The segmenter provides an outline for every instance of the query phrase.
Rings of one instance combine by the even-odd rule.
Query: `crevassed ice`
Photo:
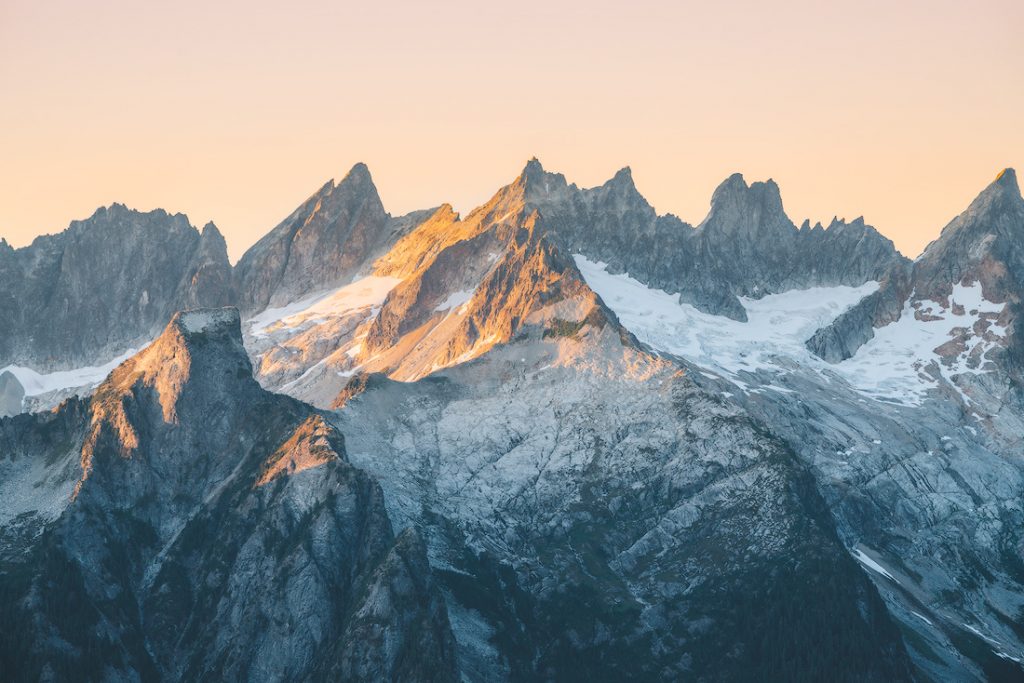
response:
[[[811,354],[804,345],[808,338],[879,287],[876,281],[857,286],[818,287],[772,295],[757,299],[741,298],[749,319],[746,323],[702,312],[680,301],[679,295],[652,289],[625,274],[608,274],[605,264],[577,255],[573,256],[586,281],[637,338],[656,349],[677,355],[724,375],[745,387],[751,376],[739,373],[765,370],[786,371],[781,360],[794,361],[829,378],[840,378],[863,395],[915,405],[920,403],[935,380],[921,372],[925,366],[940,358],[933,350],[950,339],[955,328],[971,327],[982,314],[1001,312],[1003,305],[984,301],[980,284],[955,286],[952,301],[965,309],[960,315],[928,302],[938,320],[918,321],[909,303],[899,321],[875,330],[875,337],[861,348],[853,358],[832,365]],[[939,363],[939,370],[948,378],[963,372],[974,372],[964,362],[975,344],[989,344],[975,337],[949,368]],[[999,337],[1006,331],[995,326],[990,330]]]

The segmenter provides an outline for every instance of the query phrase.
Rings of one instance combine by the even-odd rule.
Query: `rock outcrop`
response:
[[[411,529],[395,538],[378,483],[348,462],[342,436],[320,414],[294,399],[267,393],[253,380],[235,308],[181,312],[147,350],[121,364],[87,401],[72,400],[50,415],[25,415],[0,421],[0,465],[11,479],[38,480],[36,500],[19,500],[18,525],[5,525],[0,566],[0,666],[7,680],[252,680],[455,681],[454,640],[420,540]]]
[[[654,680],[1018,680],[1024,670],[1024,516],[1022,343],[1015,331],[1024,282],[1024,207],[1013,171],[1008,169],[912,264],[862,219],[796,227],[785,214],[778,186],[731,176],[714,192],[708,217],[696,227],[657,213],[636,189],[628,167],[597,188],[581,189],[532,160],[517,178],[463,218],[450,205],[391,219],[361,164],[338,184],[330,183],[252,249],[230,274],[216,228],[181,233],[190,255],[145,273],[179,272],[160,305],[233,296],[246,311],[206,310],[179,314],[151,346],[118,366],[90,397],[18,369],[0,377],[0,411],[36,408],[69,396],[56,411],[0,419],[0,669],[21,680],[77,678],[113,680]],[[21,251],[0,242],[0,280],[40,292],[72,241],[54,236]],[[21,303],[0,294],[0,314],[20,325]],[[117,307],[135,282],[117,280],[103,306]],[[143,330],[141,309],[127,308],[133,326]],[[13,339],[43,333],[26,325]]]
[[[99,210],[89,219],[74,222],[62,233],[38,237],[31,245],[17,250],[0,246],[0,343],[0,367],[22,364],[43,372],[98,365],[151,340],[175,311],[190,307],[232,304],[231,271],[223,238],[211,222],[200,232],[190,225],[186,216],[157,210],[145,214],[116,204]]]
[[[1013,331],[1024,289],[1024,204],[1014,170],[1005,168],[964,212],[951,221],[913,264],[894,269],[884,278],[879,291],[818,332],[808,342],[808,349],[831,363],[853,357],[859,347],[874,337],[875,330],[900,319],[906,306],[908,311],[917,311],[933,303],[946,304],[957,285],[980,285],[983,299],[996,304],[1007,303],[1004,315],[992,322],[1009,329],[1008,344],[1016,347],[1024,344]],[[1024,367],[1015,359],[1023,354],[1003,358],[1017,378]]]
[[[495,347],[473,362],[452,367],[410,384],[374,377],[346,400],[334,420],[350,437],[352,458],[380,479],[395,523],[421,529],[443,585],[458,642],[460,665],[468,680],[642,680],[794,678],[816,669],[842,680],[909,680],[913,674],[901,640],[876,593],[835,535],[830,517],[809,476],[787,448],[718,396],[698,390],[678,368],[638,350],[613,324],[559,322],[552,316],[546,323],[524,326],[510,343]]]
[[[304,295],[325,291],[348,282],[371,261],[382,254],[400,237],[429,216],[430,212],[419,212],[393,219],[384,209],[367,167],[361,163],[355,165],[340,182],[330,181],[246,252],[235,267],[235,281],[243,310],[255,312],[301,299]]]
[[[12,373],[5,371],[0,374],[0,417],[17,414],[22,412],[23,403],[25,395],[25,390],[18,380]]]
[[[835,219],[827,228],[806,224],[798,229],[785,214],[778,186],[771,180],[748,185],[740,174],[731,175],[714,191],[708,216],[695,229],[672,215],[659,216],[635,188],[629,168],[623,169],[602,186],[582,190],[567,184],[563,175],[545,172],[538,161],[531,160],[519,178],[502,192],[520,190],[526,209],[538,208],[553,238],[567,252],[608,264],[611,272],[626,273],[654,288],[677,294],[702,311],[744,321],[746,315],[738,297],[758,298],[773,293],[816,286],[856,285],[879,279],[906,262],[889,240],[859,219],[849,223]]]

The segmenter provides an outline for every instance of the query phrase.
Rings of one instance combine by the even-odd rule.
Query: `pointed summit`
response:
[[[1013,168],[1007,167],[998,174],[993,184],[1005,188],[1018,194],[1019,196],[1020,192],[1015,171]]]
[[[988,212],[1005,206],[1024,205],[1022,198],[1015,171],[1011,168],[1005,168],[997,174],[996,178],[978,195],[968,208],[967,213],[976,214]]]
[[[1020,272],[1024,264],[1018,246],[1024,238],[1024,206],[1014,170],[1007,167],[975,199],[967,209],[948,224],[937,239],[928,245],[918,260],[915,269],[915,285],[919,295],[938,299],[946,295],[952,286],[966,280],[982,282],[985,295],[990,301],[1005,300],[1006,296],[1021,296],[1020,284],[1010,275]]]
[[[535,155],[528,160],[523,170],[522,175],[525,176],[536,174],[544,173],[545,171],[541,163]]]
[[[758,238],[785,235],[796,232],[796,228],[785,214],[778,186],[772,179],[748,185],[740,173],[735,173],[722,182],[712,195],[710,213],[697,228],[706,234],[744,235],[750,238]]]
[[[183,289],[178,298],[183,308],[196,308],[232,305],[235,301],[230,262],[228,257],[226,240],[212,221],[204,226],[201,232],[198,245],[192,260],[190,269],[182,283]]]
[[[161,335],[146,349],[117,367],[97,390],[94,399],[97,417],[109,418],[118,433],[121,451],[133,451],[139,440],[127,420],[120,419],[126,414],[126,400],[139,406],[148,405],[155,398],[164,421],[170,423],[177,422],[182,410],[193,410],[197,415],[210,406],[232,401],[241,383],[253,383],[252,367],[242,341],[239,311],[235,308],[201,309],[176,313]],[[187,394],[196,399],[187,405],[181,402]]]
[[[594,218],[584,221],[592,226],[604,216],[615,216],[620,217],[630,214],[638,215],[641,224],[612,228],[613,231],[629,230],[639,234],[650,228],[657,219],[657,215],[654,209],[637,189],[629,166],[625,166],[616,172],[614,176],[600,186],[582,191],[583,196],[590,202]]]
[[[527,205],[544,205],[556,197],[561,196],[568,187],[564,174],[547,172],[536,157],[532,157],[514,181],[498,190],[489,202],[478,209],[499,207],[503,214],[513,210],[517,212]]]
[[[532,157],[527,163],[514,185],[521,185],[532,198],[560,191],[567,187],[567,182],[563,174],[549,172],[545,170],[541,163],[536,157]]]
[[[639,194],[632,176],[631,167],[625,166],[615,173],[615,175],[605,183],[605,187],[617,189],[616,190]]]
[[[712,211],[716,207],[724,204],[741,202],[750,205],[757,205],[776,212],[782,212],[782,204],[780,191],[778,185],[771,179],[755,182],[748,185],[741,173],[734,173],[718,186],[712,196]]]
[[[219,230],[213,221],[208,221],[203,227],[201,231],[201,236],[211,239],[219,239],[223,240],[223,237]]]
[[[279,305],[316,291],[322,291],[348,281],[372,259],[380,255],[391,243],[390,218],[384,209],[366,164],[358,163],[336,184],[329,182],[245,253],[235,269],[236,287],[242,298],[242,306],[249,311],[261,310],[269,305]]]
[[[711,201],[712,206],[722,201],[727,197],[735,196],[746,191],[749,187],[741,173],[737,172],[732,174],[719,184],[713,193]]]
[[[201,230],[199,245],[199,256],[202,261],[201,265],[208,262],[227,263],[227,246],[226,241],[222,234],[214,222],[210,221]]]
[[[356,162],[348,172],[335,186],[339,188],[345,185],[350,185],[366,187],[372,187],[376,190],[368,166],[362,162]]]

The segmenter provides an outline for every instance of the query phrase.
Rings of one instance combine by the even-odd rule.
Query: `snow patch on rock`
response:
[[[996,342],[971,334],[964,350],[953,358],[943,359],[935,350],[953,339],[959,330],[971,330],[982,317],[1001,315],[1005,305],[984,300],[981,283],[970,285],[958,284],[953,287],[949,309],[931,301],[914,302],[912,297],[905,304],[899,320],[874,330],[874,337],[862,346],[853,357],[837,365],[863,393],[876,397],[903,398],[904,402],[919,403],[927,389],[934,385],[934,379],[921,373],[932,362],[947,380],[959,374],[980,374],[984,369],[968,367],[967,361],[974,353],[983,357]],[[990,324],[987,335],[996,340],[1005,339],[1006,330],[999,325]]]
[[[877,573],[897,583],[901,583],[887,569],[860,549],[856,548],[850,552],[858,562]]]
[[[936,386],[936,378],[923,371],[933,364],[954,388],[952,378],[960,374],[978,374],[986,369],[968,365],[968,358],[983,358],[990,348],[1004,338],[1007,331],[993,321],[1006,306],[984,300],[980,284],[954,286],[948,309],[933,302],[908,302],[900,320],[875,330],[875,336],[850,359],[832,365],[811,354],[804,345],[808,338],[879,287],[874,280],[858,287],[842,286],[793,290],[756,299],[740,298],[749,318],[746,323],[706,313],[680,301],[681,296],[650,288],[625,274],[610,274],[606,265],[575,254],[576,264],[587,282],[638,339],[653,348],[679,356],[724,375],[749,393],[752,373],[763,370],[784,374],[794,363],[819,373],[825,380],[840,379],[865,397],[919,406],[928,391]],[[935,350],[965,330],[971,330],[983,318],[991,321],[984,336],[969,335],[964,350],[954,357],[941,356]]]
[[[465,290],[452,293],[433,310],[438,311],[446,311],[454,308],[458,308],[469,302],[472,298],[474,294],[474,290]]]
[[[104,380],[110,372],[128,358],[136,354],[139,350],[132,348],[104,364],[48,373],[42,373],[30,368],[12,365],[0,369],[0,374],[6,371],[11,373],[24,388],[26,397],[35,396],[51,392],[82,387],[92,388]]]
[[[341,317],[358,310],[368,308],[375,309],[382,304],[391,290],[401,282],[400,278],[380,276],[367,276],[331,292],[318,294],[278,308],[269,308],[248,320],[250,334],[260,336],[277,329],[288,328],[298,328],[323,322],[331,318]]]

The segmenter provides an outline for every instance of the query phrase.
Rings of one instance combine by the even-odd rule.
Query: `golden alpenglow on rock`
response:
[[[1024,680],[1024,335],[1024,201],[1012,162],[1024,157],[1024,63],[1024,3],[996,0],[967,3],[771,3],[563,2],[387,4],[310,2],[244,11],[225,3],[40,3],[6,0],[1,25],[0,197],[0,683],[252,683],[891,682]]]

